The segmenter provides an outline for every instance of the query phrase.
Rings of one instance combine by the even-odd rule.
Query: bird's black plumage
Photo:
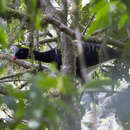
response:
[[[100,58],[98,51],[101,49],[101,44],[92,43],[84,42],[82,43],[83,47],[83,53],[86,67],[89,67],[99,64]],[[44,52],[33,51],[33,53],[35,60],[36,60],[48,63],[54,62],[58,65],[57,66],[59,70],[62,64],[62,55],[60,50],[58,49],[51,49],[51,50]],[[29,54],[29,49],[27,48],[18,48],[16,49],[15,50],[15,55],[16,59],[26,59],[30,57]],[[104,57],[104,61],[110,60],[110,59],[114,58],[119,57],[119,55],[117,51],[109,47],[107,47],[106,50],[107,50],[106,54],[108,54],[106,59]],[[77,55],[76,67],[77,65],[77,74],[80,75],[80,65],[79,58]]]

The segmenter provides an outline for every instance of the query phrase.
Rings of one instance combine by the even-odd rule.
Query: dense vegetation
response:
[[[93,130],[98,129],[98,123],[97,118],[99,118],[96,112],[96,106],[99,104],[95,101],[95,97],[103,91],[108,96],[113,96],[117,91],[124,87],[124,82],[128,87],[130,80],[129,70],[130,34],[130,4],[129,0],[75,0],[69,1],[71,0],[0,0],[0,77],[0,128],[4,130],[29,130],[27,129],[36,130],[81,130],[81,121],[86,109],[85,104],[88,100],[87,98],[83,100],[85,94],[89,93],[92,99],[89,107],[92,111],[93,120],[85,125]],[[121,59],[116,59],[104,64],[99,64],[99,67],[90,75],[88,72],[89,68],[84,67],[84,63],[82,60],[82,46],[78,45],[76,49],[75,41],[82,41],[101,44],[103,51],[99,52],[102,60],[102,55],[107,54],[105,50],[106,46],[108,46],[119,51],[121,54]],[[33,55],[33,50],[42,51],[48,50],[53,48],[57,48],[62,50],[62,62],[63,64],[60,71],[57,70],[55,63],[49,64],[35,61]],[[13,45],[23,46],[29,48],[31,58],[26,60],[13,60]],[[83,75],[84,81],[83,81],[75,76],[76,70],[76,57],[78,53],[81,53],[81,63],[83,63]],[[121,111],[129,111],[129,105],[127,105],[127,109],[119,110],[119,119],[121,120],[121,124],[124,128],[129,130],[129,119],[124,121],[120,115]],[[129,97],[123,100],[128,101]],[[123,96],[121,94],[117,96]]]

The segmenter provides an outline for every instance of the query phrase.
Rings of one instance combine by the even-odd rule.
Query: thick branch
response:
[[[65,33],[75,39],[75,35],[76,36],[74,31],[62,23],[62,22],[55,18],[50,16],[44,15],[42,20],[41,21],[41,26],[44,27],[45,25],[49,23],[50,24],[51,24],[59,29],[60,31]],[[29,15],[26,15],[22,13],[21,13],[18,11],[16,11],[12,9],[8,9],[6,13],[2,14],[4,13],[0,13],[0,16],[6,18],[8,20],[12,19],[13,16],[15,18],[21,20],[24,18],[26,18],[26,21],[27,23],[31,21],[30,20],[28,16]],[[108,38],[107,42],[112,45],[115,46],[116,46],[120,48],[124,47],[125,44],[122,42],[118,40],[115,40],[111,38]],[[81,33],[80,35],[81,39],[85,41],[93,41],[99,43],[103,43],[104,39],[96,38],[92,38],[86,39]]]
[[[42,26],[44,26],[46,22],[51,24],[59,29],[60,29],[60,31],[65,33],[72,37],[73,38],[75,38],[75,32],[71,29],[65,25],[60,21],[59,20],[54,18],[55,17],[45,16],[44,15],[44,19],[43,17],[41,24],[42,22]],[[81,34],[83,39],[85,39],[85,37]]]
[[[12,60],[13,58],[13,57],[7,54],[2,54],[1,52],[0,57],[0,59],[7,60],[14,63],[27,69],[31,68],[32,67],[32,63],[26,62],[22,60],[14,60],[16,61]],[[44,69],[42,70],[46,72],[50,72],[50,71],[47,67],[42,65],[41,68],[42,69]],[[33,67],[34,68],[38,69],[39,67],[39,65],[38,64],[34,64]]]
[[[107,41],[106,42],[111,45],[121,48],[123,48],[125,45],[126,44],[121,41],[117,40],[116,40],[111,37],[108,37]],[[92,37],[87,40],[92,41],[96,41],[98,43],[104,43],[104,39],[102,38],[94,38]]]

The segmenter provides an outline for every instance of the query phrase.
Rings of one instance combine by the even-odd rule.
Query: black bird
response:
[[[102,45],[100,44],[84,42],[82,43],[83,47],[83,53],[86,67],[90,67],[96,65],[100,63],[100,57],[99,50],[100,50]],[[33,51],[33,53],[35,60],[41,61],[43,62],[50,63],[55,62],[57,64],[57,68],[60,70],[62,63],[62,55],[60,49],[51,49],[51,50],[44,52]],[[102,53],[101,51],[102,59],[101,57],[102,61],[102,62],[119,57],[119,55],[120,55],[118,51],[113,49],[111,47],[107,47],[105,48],[106,52],[104,54],[104,52]],[[29,49],[27,48],[19,48],[15,46],[14,49],[14,53],[15,55],[13,59],[15,60],[18,59],[25,59],[30,58]],[[77,75],[81,75],[80,69],[80,65],[79,58],[77,55],[76,67],[77,65]]]

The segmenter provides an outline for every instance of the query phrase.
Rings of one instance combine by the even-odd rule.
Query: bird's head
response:
[[[18,46],[13,46],[14,54],[13,60],[20,59],[27,59],[29,56],[29,49],[27,48],[22,48]]]

